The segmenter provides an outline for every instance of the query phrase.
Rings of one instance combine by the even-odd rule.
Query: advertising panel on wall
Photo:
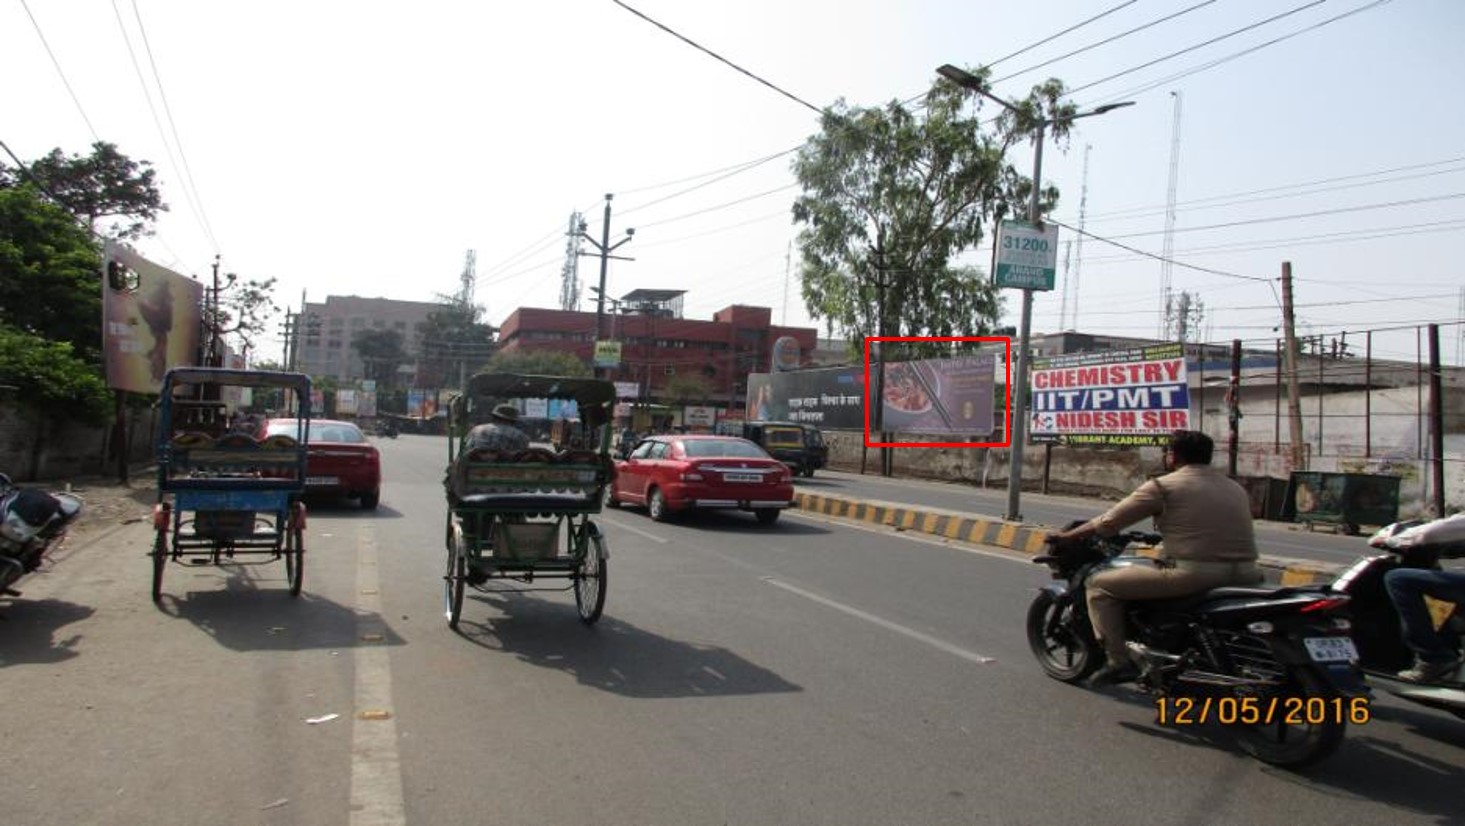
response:
[[[886,430],[898,433],[969,435],[986,435],[992,433],[994,418],[994,375],[996,356],[989,355],[890,363],[885,365],[885,379],[882,386],[883,422]]]
[[[1187,371],[1183,347],[1179,342],[1156,346],[1034,359],[1031,381],[1030,431],[1033,442],[1093,446],[1161,445],[1172,430],[1189,428],[1189,399]]]
[[[138,393],[155,394],[161,390],[163,376],[169,368],[196,364],[199,350],[203,288],[198,282],[156,264],[121,245],[109,242],[105,247],[102,284],[103,347],[107,385],[113,389]]]
[[[864,427],[864,374],[861,368],[829,368],[766,374],[750,374],[748,378],[748,398],[746,415],[749,420],[777,420],[811,423],[821,428],[858,430]]]
[[[356,416],[359,411],[357,390],[353,389],[343,388],[337,390],[335,394],[335,411],[337,415],[348,416]]]
[[[688,427],[709,428],[713,427],[717,418],[717,408],[710,406],[694,406],[690,405],[683,408],[683,424]]]
[[[377,394],[374,387],[370,389],[363,388],[357,392],[356,407],[357,415],[364,417],[373,417],[377,415]]]

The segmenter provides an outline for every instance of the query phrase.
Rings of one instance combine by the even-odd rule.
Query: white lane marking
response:
[[[977,664],[984,664],[994,662],[994,658],[984,656],[891,621],[777,580],[771,577],[761,577],[762,581],[797,595],[931,646],[937,649]]]
[[[385,624],[381,617],[378,569],[378,553],[374,531],[364,523],[358,534],[356,617],[357,638],[354,646],[355,696],[356,713],[353,717],[350,804],[349,823],[353,826],[403,826],[405,819],[400,760],[398,752],[388,650],[385,644],[364,642],[368,635],[384,636]],[[362,712],[385,711],[390,715],[384,719],[362,719]]]
[[[797,518],[874,533],[884,534],[905,541],[909,541],[941,547],[966,553],[1000,559],[1028,566],[1032,564],[1032,557],[1017,551],[1004,549],[990,550],[967,543],[963,540],[925,534],[917,531],[895,531],[888,526],[812,513],[805,513],[790,509],[789,515]]]
[[[663,544],[667,544],[671,541],[666,538],[655,535],[646,531],[632,526],[618,519],[612,519],[602,516],[603,521],[607,523],[615,526],[619,529],[623,529],[629,531],[658,543]]]

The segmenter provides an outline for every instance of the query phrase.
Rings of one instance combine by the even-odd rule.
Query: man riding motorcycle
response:
[[[1250,585],[1262,582],[1248,494],[1242,487],[1210,464],[1214,449],[1213,439],[1200,431],[1175,430],[1165,451],[1166,474],[1149,480],[1102,515],[1072,529],[1049,535],[1049,540],[1060,545],[1096,535],[1110,537],[1147,517],[1153,517],[1156,529],[1165,537],[1162,567],[1133,566],[1097,573],[1087,582],[1087,603],[1095,634],[1105,648],[1107,663],[1091,677],[1091,684],[1100,685],[1132,681],[1139,673],[1126,648],[1124,601],[1177,598],[1228,585]]]

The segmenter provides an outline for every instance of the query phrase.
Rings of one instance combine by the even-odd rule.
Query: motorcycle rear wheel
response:
[[[1301,768],[1317,762],[1328,756],[1340,746],[1346,732],[1346,721],[1325,713],[1321,722],[1309,722],[1304,717],[1298,725],[1289,725],[1285,717],[1273,723],[1244,727],[1239,730],[1241,748],[1255,758],[1268,764],[1291,769]],[[1332,698],[1337,694],[1314,674],[1306,669],[1294,669],[1290,675],[1290,686],[1281,693],[1288,697],[1313,697]]]
[[[1068,607],[1060,604],[1049,591],[1039,591],[1028,611],[1026,625],[1029,644],[1035,657],[1046,674],[1054,679],[1071,684],[1080,682],[1098,668],[1103,660],[1102,653],[1096,644],[1065,623],[1060,615]]]

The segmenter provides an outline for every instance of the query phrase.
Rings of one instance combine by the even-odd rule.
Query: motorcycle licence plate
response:
[[[1304,643],[1312,660],[1316,662],[1342,662],[1357,661],[1359,657],[1357,650],[1352,639],[1347,637],[1338,636],[1336,637],[1304,638]]]

